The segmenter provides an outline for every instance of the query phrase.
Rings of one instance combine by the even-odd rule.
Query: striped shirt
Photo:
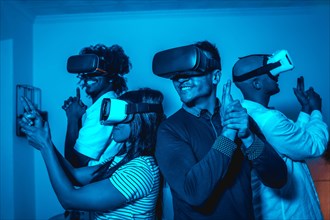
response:
[[[134,159],[119,168],[109,179],[114,186],[122,193],[127,200],[125,205],[115,210],[107,212],[95,212],[95,219],[144,219],[155,219],[155,209],[160,186],[160,180],[159,169],[153,156],[142,156]],[[123,157],[116,157],[113,162],[112,166],[118,163]]]

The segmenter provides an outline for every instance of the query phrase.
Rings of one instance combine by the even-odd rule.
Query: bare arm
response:
[[[23,120],[20,123],[23,132],[26,133],[29,143],[41,152],[43,158],[46,165],[50,180],[54,190],[62,206],[66,209],[95,210],[93,211],[112,210],[124,204],[126,200],[124,196],[115,188],[111,182],[107,179],[94,183],[92,183],[80,188],[75,188],[67,176],[62,166],[57,153],[51,140],[48,122],[43,123],[41,117],[35,112],[31,115],[34,115],[33,119],[35,123],[33,127],[28,118]],[[90,171],[84,173],[89,180],[93,177],[93,173],[97,167],[81,168],[78,170]]]
[[[71,97],[65,101],[63,106],[61,107],[66,111],[67,119],[67,128],[65,142],[65,158],[75,167],[79,167],[86,166],[89,160],[89,158],[75,151],[74,147],[79,135],[79,131],[82,127],[81,122],[81,118],[83,114],[84,114],[86,110],[86,106],[81,102],[80,97],[80,92],[79,88],[77,88],[76,93],[76,97]]]

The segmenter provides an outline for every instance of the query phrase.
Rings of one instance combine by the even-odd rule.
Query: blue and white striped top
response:
[[[132,160],[118,169],[109,179],[114,186],[122,193],[127,200],[126,205],[115,210],[107,212],[95,212],[95,219],[102,219],[100,220],[109,219],[155,219],[155,209],[160,186],[160,178],[159,169],[153,156],[141,156]],[[114,158],[114,161],[111,166],[117,164],[123,157]]]

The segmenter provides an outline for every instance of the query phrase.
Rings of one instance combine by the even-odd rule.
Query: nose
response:
[[[178,75],[180,76],[176,76],[172,78],[173,81],[181,83],[189,80],[190,78],[190,76],[186,75]]]

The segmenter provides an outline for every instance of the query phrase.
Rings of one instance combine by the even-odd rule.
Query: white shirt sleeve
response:
[[[296,124],[290,120],[282,113],[276,110],[270,110],[265,113],[265,117],[259,114],[256,121],[268,142],[273,146],[276,151],[289,157],[294,160],[303,160],[314,157],[318,157],[324,153],[329,137],[327,126],[323,121],[321,113],[314,110],[310,117],[304,113],[300,113]]]
[[[105,145],[110,137],[113,127],[114,126],[105,126],[100,124],[100,111],[102,99],[100,98],[91,106],[87,109],[84,118],[83,122],[82,127],[79,131],[79,135],[74,148],[75,150],[84,155],[93,159],[98,160],[103,152],[107,146]]]

